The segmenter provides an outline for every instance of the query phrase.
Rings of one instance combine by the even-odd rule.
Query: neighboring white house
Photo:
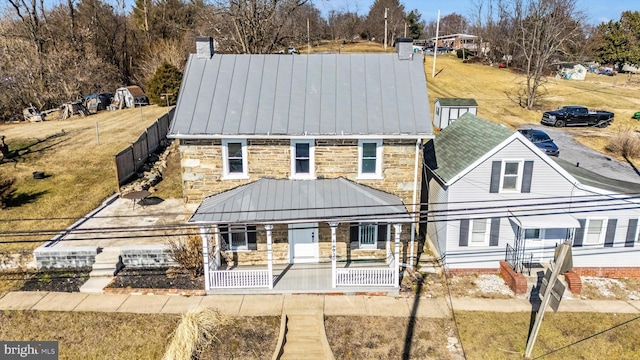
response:
[[[561,78],[569,80],[585,80],[586,75],[587,71],[587,68],[581,64],[563,64],[559,66],[560,70],[556,76],[557,78]]]
[[[474,115],[477,115],[477,109],[478,105],[475,99],[467,98],[439,98],[435,100],[434,109],[434,117],[433,124],[438,128],[443,129],[445,128],[460,116],[468,112]]]
[[[475,272],[494,271],[499,268],[499,261],[506,261],[517,271],[523,272],[530,264],[546,262],[553,259],[555,245],[567,240],[573,244],[573,268],[579,275],[632,276],[640,274],[638,223],[640,216],[640,184],[609,179],[562,160],[550,158],[518,132],[466,113],[425,145],[425,179],[422,202],[429,202],[427,232],[430,241],[449,269],[454,271]]]

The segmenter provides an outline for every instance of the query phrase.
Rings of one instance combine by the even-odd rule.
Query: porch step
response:
[[[418,263],[418,268],[420,272],[423,272],[435,274],[442,274],[442,265],[440,261],[439,261],[433,256],[423,252]]]
[[[90,276],[89,280],[80,287],[80,292],[87,293],[102,293],[105,286],[107,286],[113,279],[119,269],[120,259],[120,247],[112,247],[110,248],[104,248],[100,253],[96,255],[92,270],[89,275]]]
[[[324,328],[324,319],[323,314],[292,314],[287,317],[285,343],[282,355],[278,358],[282,360],[299,359],[308,359],[315,360],[334,359],[333,355],[328,345]]]

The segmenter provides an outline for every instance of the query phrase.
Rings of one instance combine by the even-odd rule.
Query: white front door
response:
[[[545,259],[545,253],[544,248],[545,244],[544,237],[544,229],[527,229],[524,236],[525,238],[525,252],[526,258],[523,260],[527,260],[530,253],[532,256],[532,262],[537,263],[542,263]]]
[[[318,223],[306,223],[302,224],[289,224],[289,238],[290,260],[291,263],[313,263],[318,261],[319,250],[318,237]]]

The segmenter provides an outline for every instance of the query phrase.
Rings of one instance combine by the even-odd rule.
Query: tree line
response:
[[[290,46],[313,45],[323,40],[353,41],[362,39],[382,43],[385,38],[385,13],[389,46],[397,37],[428,38],[435,36],[435,21],[425,22],[417,10],[407,10],[400,0],[375,0],[366,12],[359,8],[329,11],[324,17],[318,6],[322,0],[136,0],[131,9],[124,0],[51,0],[7,0],[0,26],[0,119],[10,119],[20,113],[22,108],[32,105],[42,110],[53,108],[90,92],[111,92],[119,86],[135,84],[147,88],[158,70],[174,73],[183,69],[189,53],[194,53],[194,36],[207,35],[216,38],[216,53],[274,53]],[[522,106],[531,107],[544,80],[542,76],[553,62],[595,60],[613,63],[638,63],[640,24],[638,12],[624,13],[620,21],[613,21],[596,27],[585,25],[584,13],[576,7],[576,0],[476,0],[476,6],[468,15],[448,14],[440,20],[440,34],[471,33],[488,45],[486,51],[476,55],[484,61],[499,62],[507,56],[511,61],[511,65],[527,74],[530,85],[516,95]]]

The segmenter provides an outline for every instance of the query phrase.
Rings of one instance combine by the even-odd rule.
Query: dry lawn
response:
[[[178,315],[105,313],[69,312],[0,311],[0,339],[16,341],[41,341],[50,340],[59,342],[59,359],[127,359],[160,359],[164,352],[169,336],[179,321]]]
[[[319,45],[313,46],[311,48],[311,53],[340,53],[344,54],[357,53],[376,53],[385,52],[383,45],[377,42],[365,41],[350,42],[336,41],[321,41]],[[306,45],[301,46],[297,49],[303,54],[309,53]],[[395,52],[395,48],[388,45],[386,52]]]
[[[325,327],[328,341],[336,359],[346,360],[355,359],[446,359],[451,357],[447,348],[448,336],[453,336],[452,323],[449,319],[416,318],[412,323],[410,319],[402,318],[380,317],[325,317]]]
[[[634,314],[574,313],[554,313],[549,310],[546,314],[531,357],[537,358],[555,350],[562,348],[594,334],[610,329],[604,333],[544,357],[549,360],[580,359],[590,360],[613,359],[637,359],[640,352],[640,343],[636,342],[640,334],[640,319]],[[523,359],[531,318],[531,313],[465,312],[456,310],[456,317],[460,331],[462,344],[468,359]],[[633,319],[630,323],[611,329],[612,327]]]
[[[118,190],[113,156],[134,142],[149,125],[166,112],[166,108],[151,106],[142,108],[114,111],[104,111],[88,117],[74,117],[65,121],[52,120],[39,123],[0,124],[0,133],[4,135],[11,150],[19,150],[22,155],[16,167],[11,163],[0,164],[1,175],[14,177],[16,193],[6,209],[0,210],[0,232],[10,232],[0,236],[0,242],[27,241],[22,243],[0,244],[0,252],[33,249],[96,207],[105,199]],[[43,171],[47,177],[42,180],[35,180],[31,174],[35,171]]]

